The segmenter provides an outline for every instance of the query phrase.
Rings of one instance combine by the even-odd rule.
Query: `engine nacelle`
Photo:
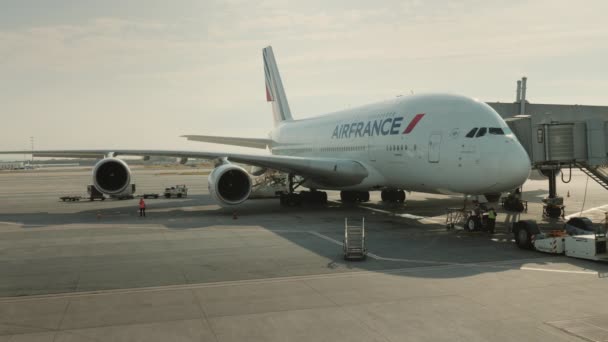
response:
[[[250,176],[243,168],[233,164],[224,164],[217,167],[209,174],[208,181],[208,187],[210,195],[221,205],[237,205],[247,200],[251,192],[252,184]]]
[[[93,185],[101,192],[108,195],[127,195],[131,193],[131,173],[129,167],[124,161],[116,158],[105,158],[98,162],[93,169]]]

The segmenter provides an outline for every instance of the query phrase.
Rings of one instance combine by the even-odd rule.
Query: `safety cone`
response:
[[[233,211],[233,220],[239,219],[238,218],[236,212],[237,211]]]
[[[567,192],[567,196],[569,199],[570,196],[569,189]]]

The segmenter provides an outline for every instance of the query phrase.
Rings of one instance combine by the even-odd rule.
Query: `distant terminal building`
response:
[[[21,170],[26,168],[26,164],[23,162],[0,162],[0,170]]]

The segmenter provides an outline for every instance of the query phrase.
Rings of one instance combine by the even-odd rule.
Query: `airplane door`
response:
[[[429,150],[428,161],[431,163],[438,163],[440,158],[440,148],[442,137],[441,133],[433,133],[430,135],[429,142]]]
[[[374,145],[376,140],[375,137],[371,137],[371,135],[368,139],[368,147],[367,145],[369,160],[372,161],[376,162],[376,155],[378,147]]]

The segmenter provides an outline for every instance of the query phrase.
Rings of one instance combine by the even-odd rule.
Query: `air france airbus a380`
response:
[[[281,203],[298,203],[304,196],[309,200],[326,202],[326,193],[317,190],[340,190],[344,202],[367,201],[371,190],[382,190],[382,200],[403,201],[407,190],[433,193],[479,195],[493,195],[516,188],[523,184],[530,172],[530,162],[527,154],[501,117],[485,103],[464,96],[437,94],[407,96],[307,119],[296,120],[292,117],[271,46],[263,49],[267,101],[271,102],[274,116],[274,128],[266,139],[189,135],[183,136],[190,140],[265,149],[269,149],[272,155],[239,154],[216,152],[145,150],[91,150],[33,151],[34,156],[49,157],[88,157],[102,159],[93,167],[93,184],[101,193],[118,196],[130,193],[131,173],[127,164],[116,156],[120,155],[147,156],[171,156],[183,158],[203,158],[216,160],[216,167],[210,174],[208,180],[210,194],[221,205],[237,205],[248,199],[252,184],[250,174],[240,166],[230,163],[235,162],[254,166],[252,173],[258,175],[268,169],[281,171],[290,174],[290,192],[281,197]],[[299,193],[294,193],[294,182],[312,190]],[[32,151],[10,151],[1,153],[32,153]]]

